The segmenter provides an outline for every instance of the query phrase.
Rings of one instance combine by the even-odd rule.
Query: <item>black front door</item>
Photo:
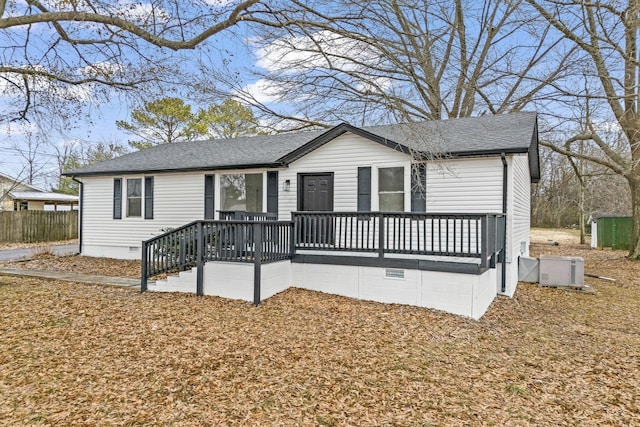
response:
[[[333,211],[333,173],[323,173],[319,174],[299,174],[298,207],[300,211]]]
[[[333,211],[333,173],[321,173],[319,174],[299,174],[298,179],[299,184],[298,189],[298,207],[300,211]],[[318,214],[304,218],[304,224],[298,224],[299,233],[306,243],[312,246],[333,244],[334,239],[333,234],[334,229],[331,215]]]

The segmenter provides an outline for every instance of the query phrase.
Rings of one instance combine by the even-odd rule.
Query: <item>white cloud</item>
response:
[[[594,121],[593,125],[596,131],[598,132],[616,134],[621,133],[622,129],[618,121],[613,119],[606,121]]]
[[[380,53],[366,43],[340,36],[328,31],[321,31],[309,36],[280,38],[269,45],[256,48],[254,52],[258,59],[256,65],[271,72],[278,71],[301,72],[312,69],[321,68],[330,68],[348,71],[355,70],[379,63],[381,57]]]
[[[125,71],[125,67],[121,64],[107,61],[101,61],[84,67],[79,69],[78,72],[80,75],[87,76],[99,76],[106,75],[121,74]]]
[[[281,99],[282,90],[278,85],[265,79],[261,79],[253,83],[247,85],[241,89],[240,94],[241,97],[250,97],[260,103],[272,103],[279,102]]]
[[[259,45],[259,40],[248,40],[257,59],[255,65],[267,71],[266,78],[248,86],[247,90],[257,94],[256,99],[272,102],[280,100],[280,94],[290,92],[280,83],[269,80],[269,74],[311,76],[320,70],[320,74],[344,74],[340,77],[350,83],[355,89],[364,93],[384,93],[393,88],[393,80],[376,72],[384,60],[384,56],[374,47],[364,42],[352,39],[327,31],[320,31],[308,36],[292,36],[280,38],[267,45]],[[305,96],[297,93],[298,101]],[[387,63],[383,68],[389,68]]]
[[[371,77],[368,81],[364,82],[360,82],[356,85],[356,89],[366,93],[366,92],[377,93],[383,93],[392,88],[393,82],[390,78],[381,76],[376,77]]]

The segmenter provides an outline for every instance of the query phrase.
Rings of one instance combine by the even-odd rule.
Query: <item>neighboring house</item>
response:
[[[216,220],[248,212],[268,212],[282,221],[296,220],[291,245],[296,250],[292,262],[280,262],[261,275],[263,283],[270,281],[270,295],[291,285],[360,298],[433,307],[479,319],[497,293],[512,295],[516,288],[518,256],[528,255],[530,219],[530,184],[540,179],[536,113],[516,113],[512,114],[359,128],[344,123],[329,130],[162,145],[64,173],[81,181],[81,251],[84,255],[135,259],[141,257],[141,242],[161,233],[165,229],[178,227],[196,220]],[[252,299],[235,292],[226,293],[212,285],[213,278],[227,277],[233,283],[243,265],[211,262],[204,271],[204,293]],[[505,212],[507,225],[500,219]]]
[[[69,195],[45,191],[32,185],[24,183],[7,175],[0,174],[0,211],[35,210],[57,210],[61,209],[66,210],[77,208],[79,202],[78,197]]]

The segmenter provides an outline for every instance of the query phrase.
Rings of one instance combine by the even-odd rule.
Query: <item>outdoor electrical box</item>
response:
[[[520,256],[518,263],[518,280],[525,282],[537,283],[539,280],[539,263],[537,258],[522,256]]]
[[[576,257],[546,256],[542,255],[539,260],[539,267],[540,285],[579,286],[584,286],[584,258]]]

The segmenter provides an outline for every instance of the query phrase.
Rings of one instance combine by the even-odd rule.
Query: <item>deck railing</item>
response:
[[[292,251],[291,234],[291,222],[265,221],[225,221],[207,220],[205,221],[195,221],[179,228],[169,230],[142,243],[142,291],[146,290],[148,279],[154,276],[200,266],[208,261],[244,262],[262,264],[290,259]]]
[[[477,259],[480,268],[494,268],[498,255],[503,261],[505,252],[504,243],[505,218],[503,214],[447,214],[364,212],[292,212],[292,222],[265,220],[246,220],[252,215],[244,215],[245,220],[212,220],[195,221],[142,242],[142,273],[141,290],[146,291],[148,279],[158,275],[197,267],[197,294],[203,294],[203,264],[210,261],[254,263],[256,277],[255,300],[257,305],[260,300],[259,276],[262,264],[290,259],[298,253],[320,252],[346,252],[355,256],[369,253],[380,258],[420,256],[442,256],[454,261],[456,257]]]
[[[502,250],[502,235],[504,228],[504,214],[443,214],[368,212],[293,212],[292,217],[294,224],[295,250],[314,250],[358,253],[377,253],[381,258],[388,254],[403,254],[471,258],[479,258],[483,265],[496,253]]]
[[[277,214],[268,212],[252,212],[233,210],[219,210],[219,219],[222,220],[254,221],[277,221]]]

